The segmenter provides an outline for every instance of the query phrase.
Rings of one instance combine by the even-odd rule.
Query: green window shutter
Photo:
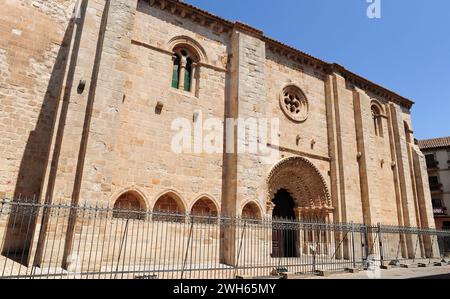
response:
[[[192,61],[188,59],[188,60],[185,72],[184,85],[184,90],[186,91],[190,91],[191,87],[192,73]]]
[[[174,88],[179,88],[179,76],[180,64],[180,60],[178,57],[174,62],[173,69],[172,86]]]

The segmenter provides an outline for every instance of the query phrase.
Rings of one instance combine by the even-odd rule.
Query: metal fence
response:
[[[336,272],[351,268],[365,268],[372,262],[383,264],[393,262],[418,262],[431,263],[450,254],[450,232],[433,230],[382,226],[366,226],[352,223],[348,224],[339,223],[333,224],[296,222],[280,219],[248,219],[199,215],[187,215],[112,209],[86,206],[74,207],[67,205],[48,205],[25,202],[0,201],[0,278],[67,278],[174,279],[213,278],[224,279],[239,276],[268,277],[275,270],[308,275],[324,271]]]

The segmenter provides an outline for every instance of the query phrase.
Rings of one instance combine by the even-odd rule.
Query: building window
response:
[[[433,208],[442,208],[442,200],[440,199],[432,199],[432,202]]]
[[[425,155],[427,167],[429,169],[433,169],[438,167],[438,163],[435,158],[435,155],[433,154],[427,154]]]
[[[305,95],[301,89],[294,85],[291,85],[284,88],[280,97],[280,104],[282,109],[286,116],[295,122],[301,122],[305,121],[308,117],[309,111],[309,103]]]
[[[437,176],[430,176],[429,179],[430,189],[433,191],[439,191],[441,187],[440,182],[439,184],[439,180]]]
[[[180,89],[189,92],[194,91],[195,87],[197,83],[196,81],[197,79],[195,75],[198,61],[197,55],[191,50],[187,48],[183,47],[178,47],[174,49],[173,60],[172,83],[172,88]]]
[[[379,105],[373,104],[371,107],[371,112],[373,121],[373,125],[374,133],[376,136],[383,137],[383,129],[382,116],[380,107],[377,106]]]
[[[174,63],[173,64],[173,70],[172,83],[172,87],[178,89],[179,87],[179,76],[181,59],[180,58],[176,53],[173,58]]]

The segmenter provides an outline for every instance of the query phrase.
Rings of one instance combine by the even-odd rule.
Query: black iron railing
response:
[[[337,272],[349,268],[365,268],[370,260],[381,264],[396,261],[417,260],[431,261],[449,254],[450,231],[394,227],[380,225],[368,226],[351,223],[320,223],[296,222],[280,219],[244,219],[236,217],[158,213],[85,206],[51,205],[0,200],[0,278],[114,278],[139,279],[162,278],[233,278],[240,274],[258,277],[268,276],[279,270],[308,275],[323,271]]]

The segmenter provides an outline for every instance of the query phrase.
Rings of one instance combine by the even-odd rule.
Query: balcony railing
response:
[[[441,207],[437,208],[433,208],[433,212],[435,216],[443,216],[447,215],[447,208],[445,207]]]

